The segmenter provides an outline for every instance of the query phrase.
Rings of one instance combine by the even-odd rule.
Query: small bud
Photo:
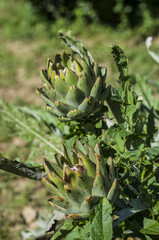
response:
[[[141,96],[139,96],[137,100],[138,101],[143,101],[143,97]]]

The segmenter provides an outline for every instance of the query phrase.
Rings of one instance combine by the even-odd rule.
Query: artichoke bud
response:
[[[62,120],[64,121],[77,120],[82,121],[92,116],[101,112],[101,108],[103,103],[106,90],[105,77],[106,79],[106,69],[98,65],[93,59],[83,46],[83,53],[78,41],[77,47],[74,47],[68,44],[73,50],[71,54],[67,54],[66,52],[63,52],[62,55],[58,54],[55,57],[54,62],[48,59],[47,64],[47,69],[43,70],[40,75],[42,80],[42,83],[50,86],[55,98],[50,98],[51,93],[47,94],[47,90],[48,91],[44,85],[37,92],[40,96],[52,110],[51,112]],[[58,108],[54,102],[61,102],[60,106],[66,106]],[[98,102],[101,101],[101,104]]]
[[[48,201],[55,208],[60,211],[65,213],[68,218],[73,220],[82,221],[88,219],[91,212],[94,206],[98,203],[101,198],[107,198],[111,204],[115,204],[116,200],[118,196],[118,183],[117,178],[111,173],[115,170],[112,159],[108,166],[108,164],[104,162],[99,145],[96,144],[94,151],[90,146],[83,146],[78,140],[78,145],[80,148],[75,147],[71,150],[67,149],[66,145],[63,145],[64,154],[62,156],[58,155],[55,155],[55,159],[57,163],[53,163],[46,160],[44,162],[44,166],[47,173],[49,181],[45,178],[42,179],[44,183],[53,193],[53,198]]]

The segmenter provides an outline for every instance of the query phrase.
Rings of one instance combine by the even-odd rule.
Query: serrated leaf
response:
[[[128,60],[123,51],[120,47],[115,45],[115,46],[112,47],[112,52],[114,59],[115,62],[117,67],[120,74],[119,79],[121,82],[125,82],[125,81],[129,80],[130,76],[128,72]]]

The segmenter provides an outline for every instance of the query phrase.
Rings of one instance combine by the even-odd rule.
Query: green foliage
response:
[[[139,237],[149,239],[155,239],[159,234],[158,230],[159,194],[159,166],[158,161],[159,157],[158,142],[158,105],[154,103],[151,89],[147,91],[146,83],[137,76],[132,76],[128,70],[128,61],[122,49],[115,45],[112,49],[113,57],[119,73],[118,85],[114,86],[111,84],[107,85],[107,91],[101,109],[101,116],[90,116],[90,120],[86,118],[79,122],[76,118],[72,121],[66,123],[61,121],[54,115],[43,110],[24,107],[16,107],[10,104],[6,105],[1,101],[0,105],[1,117],[2,123],[24,139],[31,147],[30,156],[27,158],[26,165],[20,164],[16,160],[10,161],[1,155],[0,164],[0,168],[6,171],[33,178],[39,179],[37,176],[40,170],[40,178],[43,168],[39,168],[33,163],[33,159],[38,156],[40,147],[43,156],[55,160],[51,162],[52,161],[44,160],[44,167],[49,179],[43,178],[44,183],[50,188],[54,196],[49,202],[61,212],[66,213],[66,220],[63,226],[53,235],[52,239],[64,240],[71,239],[86,239],[90,240],[101,239],[111,239],[117,237],[128,237],[130,232],[132,237]],[[76,52],[81,55],[79,57],[92,67],[96,64],[90,54],[83,45],[76,40],[64,35],[61,35],[65,42]],[[59,61],[57,66],[54,70],[56,74],[62,69]],[[61,142],[64,142],[64,152],[61,151],[62,146]],[[79,195],[83,197],[84,201],[77,199]],[[45,91],[45,96],[52,86]],[[73,99],[69,101],[73,106],[74,102]],[[96,69],[101,70],[102,76],[104,69]],[[49,106],[53,103],[47,102]],[[101,144],[101,149],[97,146]],[[67,151],[67,147],[72,149]]]
[[[159,25],[159,20],[157,15],[159,8],[156,0],[152,1],[151,2],[147,0],[143,2],[139,0],[132,1],[120,0],[115,0],[113,1],[109,0],[106,2],[103,0],[99,1],[93,0],[89,0],[85,1],[81,0],[69,1],[65,0],[54,1],[48,0],[41,1],[37,0],[25,0],[24,3],[29,6],[34,13],[34,16],[39,15],[43,19],[48,21],[53,20],[58,20],[64,18],[69,24],[73,19],[76,23],[78,21],[79,25],[84,27],[90,23],[102,22],[103,24],[112,26],[117,27],[122,31],[129,28],[134,28],[138,27],[139,32],[144,35],[148,36],[151,34],[156,32]]]
[[[0,8],[1,16],[0,22],[2,26],[2,29],[6,36],[9,37],[14,37],[18,36],[22,38],[26,37],[28,34],[31,38],[31,35],[33,35],[33,27],[37,21],[37,17],[36,17],[34,9],[27,3],[24,6],[21,1],[20,5],[18,2],[12,1],[10,3],[6,4],[5,1],[2,0],[0,4]],[[10,10],[12,13],[12,18],[10,18]],[[4,9],[6,10],[4,15]],[[30,28],[31,26],[31,30]]]
[[[67,126],[62,127],[62,126],[57,118],[48,113],[44,110],[34,109],[19,106],[15,107],[15,106],[11,104],[5,105],[2,100],[0,103],[1,119],[1,123],[6,126],[11,130],[10,134],[14,135],[19,136],[27,142],[30,147],[30,152],[25,161],[30,162],[38,156],[39,152],[39,146],[45,157],[49,157],[48,156],[52,157],[53,155],[49,153],[49,151],[62,153],[61,152],[58,147],[61,141],[62,136],[70,132]],[[59,129],[62,128],[62,130]],[[43,129],[43,131],[40,130]]]
[[[90,239],[87,237],[89,234],[89,232],[88,227],[90,226],[85,225],[87,226],[72,224],[72,222],[70,221],[66,221],[62,228],[55,234],[51,240],[55,240],[55,239],[59,240],[66,239],[66,240],[73,239],[79,240],[80,239],[84,240],[85,239]]]

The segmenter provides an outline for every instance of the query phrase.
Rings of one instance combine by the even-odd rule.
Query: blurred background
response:
[[[147,53],[145,45],[145,38],[152,35],[154,39],[153,49],[158,51],[159,43],[159,4],[158,0],[106,0],[84,0],[0,0],[0,98],[9,103],[22,106],[35,107],[40,107],[44,105],[35,92],[36,88],[41,84],[39,75],[39,71],[46,66],[46,62],[48,58],[54,59],[55,54],[60,53],[66,48],[63,42],[59,41],[58,36],[58,30],[69,31],[84,43],[97,62],[108,67],[107,83],[111,82],[115,84],[118,77],[118,73],[111,54],[111,46],[115,44],[120,46],[123,49],[129,60],[129,69],[131,74],[138,74],[144,79],[158,80],[159,70],[158,66]],[[21,231],[27,228],[35,228],[37,219],[40,214],[51,214],[52,209],[47,202],[49,195],[41,183],[35,183],[30,180],[19,178],[1,171],[0,172],[0,240],[22,240]],[[18,137],[13,136],[12,131],[8,128],[0,124],[0,152],[8,158],[20,158],[25,161],[29,156],[31,145],[27,144]],[[29,215],[33,215],[31,219],[26,218]]]

